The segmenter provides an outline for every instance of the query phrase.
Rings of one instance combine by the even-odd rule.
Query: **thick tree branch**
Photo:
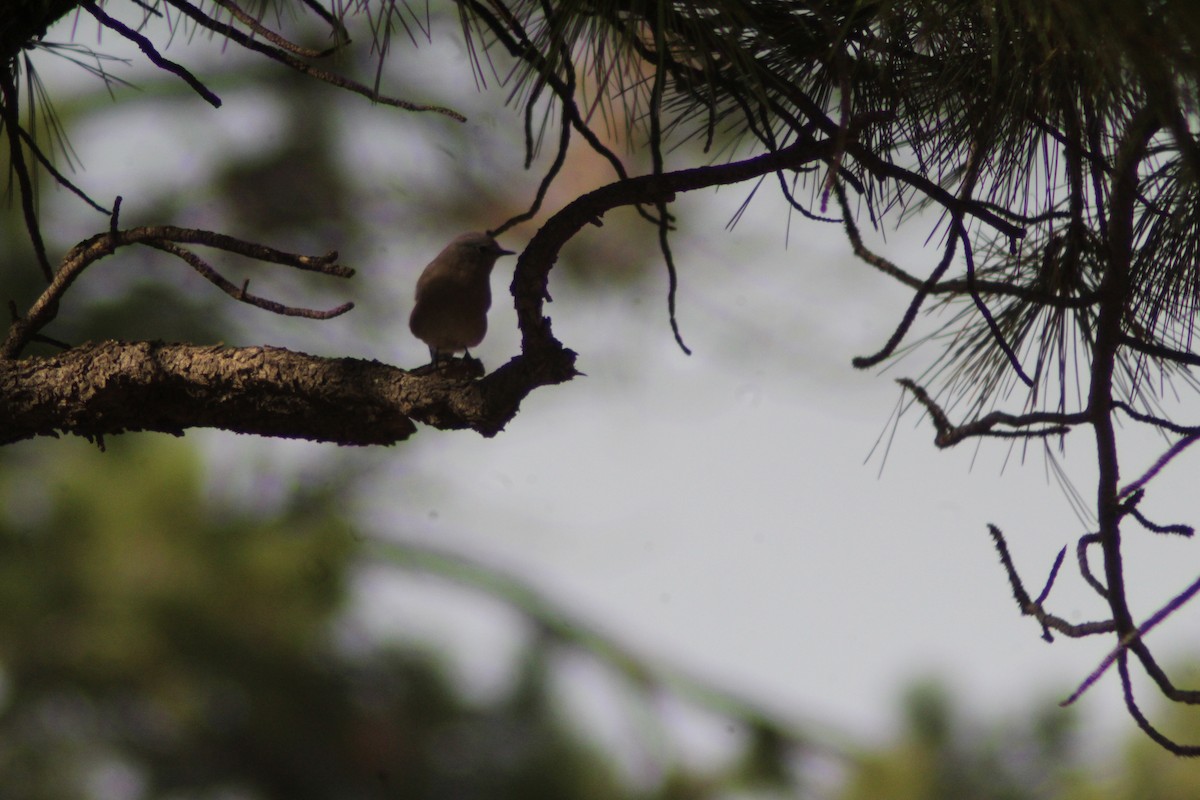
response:
[[[518,259],[511,287],[522,338],[522,353],[478,382],[484,399],[481,416],[470,426],[486,436],[496,435],[517,412],[522,399],[538,387],[562,383],[580,374],[575,367],[576,354],[562,345],[552,334],[550,317],[544,316],[544,303],[549,299],[548,278],[563,246],[589,224],[599,224],[604,213],[621,206],[654,205],[672,200],[676,193],[745,181],[783,169],[794,169],[828,154],[828,143],[805,141],[743,161],[623,179],[580,196],[552,216],[535,235]]]
[[[154,342],[104,342],[84,344],[53,356],[0,361],[0,444],[62,433],[98,437],[130,431],[157,431],[179,435],[187,428],[214,428],[242,433],[352,445],[386,445],[405,440],[416,431],[414,420],[441,428],[496,427],[493,405],[505,409],[503,383],[491,381],[490,396],[468,377],[446,371],[421,376],[381,363],[350,358],[328,359],[272,347],[234,348]]]
[[[543,303],[548,297],[548,277],[562,247],[588,224],[599,224],[603,215],[614,208],[629,205],[651,205],[672,200],[676,193],[741,182],[780,170],[794,169],[827,156],[830,150],[829,142],[800,141],[779,150],[741,161],[636,177],[617,181],[578,197],[550,218],[535,235],[518,259],[511,288],[514,295],[524,350],[538,346],[553,338],[550,333],[550,320],[542,315]]]

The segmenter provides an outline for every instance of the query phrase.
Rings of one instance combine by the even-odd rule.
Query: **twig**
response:
[[[559,144],[554,161],[543,176],[540,182],[533,201],[527,210],[507,220],[492,233],[498,235],[516,225],[533,218],[540,209],[551,184],[560,171],[565,162],[570,141],[571,126],[570,121],[570,113],[563,100],[563,119],[561,124]]]
[[[555,73],[537,47],[533,45],[520,23],[501,3],[496,7],[504,13],[505,18],[503,22],[478,0],[469,0],[471,12],[481,19],[513,57],[521,60],[537,71],[539,75],[564,104],[564,112],[569,113],[573,129],[581,136],[592,150],[608,161],[617,177],[623,180],[630,177],[619,157],[592,131],[575,103],[573,82],[565,81]],[[635,206],[638,214],[649,221],[657,224],[657,220],[640,204]],[[460,3],[460,10],[465,13],[465,5]],[[464,18],[464,30],[467,24]]]
[[[1032,388],[1034,384],[1033,380],[1025,373],[1016,354],[1008,343],[990,311],[977,290],[975,283],[975,269],[972,249],[966,229],[962,224],[960,219],[956,218],[954,222],[955,233],[962,239],[966,264],[966,275],[968,291],[977,309],[985,321],[997,344],[1001,349],[1021,381],[1027,386]]]
[[[1146,717],[1137,704],[1134,696],[1130,674],[1128,668],[1128,659],[1124,652],[1117,657],[1118,669],[1126,708],[1141,730],[1154,741],[1171,753],[1178,756],[1193,757],[1200,755],[1200,747],[1179,744],[1159,731]]]
[[[948,269],[954,257],[958,239],[952,236],[948,240],[941,260],[916,292],[900,321],[887,341],[881,349],[872,355],[855,357],[851,362],[854,367],[864,369],[877,365],[892,355],[911,327],[923,302],[930,292],[937,284]],[[840,186],[835,184],[839,202],[843,207],[844,219],[849,220],[850,216],[844,193]],[[847,226],[848,234],[853,223]]]
[[[369,87],[345,77],[319,69],[281,49],[255,39],[232,26],[213,19],[186,0],[165,0],[203,27],[224,36],[246,48],[263,54],[303,74],[365,97],[375,102],[416,112],[428,111],[442,114],[460,122],[465,122],[466,118],[458,112],[442,106],[418,104],[380,94]]]
[[[1181,523],[1162,525],[1155,523],[1147,518],[1144,514],[1134,507],[1129,512],[1134,518],[1148,530],[1155,533],[1164,534],[1172,534],[1181,536],[1185,538],[1189,538],[1193,536],[1195,532],[1194,528],[1189,525]]]
[[[1000,438],[1037,438],[1067,433],[1073,426],[1087,422],[1087,413],[1034,412],[1018,415],[1000,411],[993,411],[971,422],[960,425],[953,424],[944,411],[933,399],[924,388],[908,378],[901,378],[896,382],[912,393],[914,397],[928,412],[936,430],[935,444],[940,448],[950,447],[970,437],[981,436]],[[1018,428],[1033,425],[1047,425],[1048,427],[1029,430],[997,431],[993,430],[998,424]]]
[[[1154,628],[1200,591],[1200,578],[1198,578],[1135,629],[1130,631],[1121,637],[1117,645],[1067,699],[1061,702],[1061,706],[1070,706],[1085,692],[1111,667],[1113,663],[1129,649],[1132,643],[1139,641]]]
[[[1065,545],[1059,552],[1056,557],[1049,575],[1043,589],[1034,602],[1039,606],[1047,599],[1056,579],[1057,575],[1064,560],[1067,549]]]
[[[654,26],[655,38],[655,47],[659,57],[651,88],[649,118],[650,127],[649,146],[651,154],[653,175],[661,175],[664,171],[664,160],[662,150],[661,109],[664,88],[665,72],[662,57],[666,50],[661,18]],[[678,275],[669,242],[670,217],[665,200],[660,199],[655,204],[658,214],[658,234],[660,250],[667,270],[668,284],[667,300],[669,321],[676,343],[686,355],[692,355],[691,351],[682,339],[676,312],[676,304],[678,285]],[[658,5],[659,15],[663,13],[663,5]]]
[[[316,0],[301,0],[309,9],[313,11],[332,28],[336,36],[340,38],[343,44],[349,44],[351,40],[349,33],[340,19],[336,16],[332,14]]]
[[[1193,444],[1200,439],[1200,432],[1192,432],[1180,439],[1158,458],[1155,462],[1144,474],[1119,491],[1118,498],[1123,498],[1141,489],[1176,457]]]
[[[1044,610],[1040,602],[1032,601],[1025,589],[1009,553],[1005,539],[997,526],[989,523],[988,528],[1018,606],[1023,615],[1032,616],[1040,623],[1043,629],[1043,639],[1052,640],[1048,630],[1052,629],[1071,638],[1078,638],[1111,632],[1116,629],[1112,620],[1073,624]],[[1063,552],[1061,550],[1048,584],[1052,582],[1062,558]]]
[[[102,213],[109,214],[109,210],[98,204],[56,168],[51,161],[37,145],[35,140],[25,129],[18,126],[17,130],[21,138],[42,167],[47,170],[56,182],[73,193],[96,210]]]
[[[1094,544],[1100,544],[1101,540],[1098,533],[1092,532],[1080,537],[1077,543],[1076,552],[1080,573],[1085,580],[1100,597],[1108,599],[1108,589],[1096,578],[1092,572],[1087,559],[1087,548]]]
[[[308,256],[289,253],[205,230],[177,228],[173,226],[141,227],[120,231],[114,229],[121,204],[117,198],[109,230],[79,243],[65,255],[49,285],[32,305],[24,319],[14,318],[0,350],[0,358],[14,358],[29,340],[55,317],[60,299],[70,286],[88,266],[113,253],[120,247],[136,244],[144,244],[166,250],[182,258],[203,274],[204,270],[186,257],[162,244],[200,244],[239,254],[254,259],[344,278],[352,277],[354,270],[336,263],[337,254],[332,252],[322,256]],[[324,319],[344,313],[352,308],[352,304],[345,304],[329,311],[314,311],[293,308],[248,296],[235,287],[231,295],[238,299],[278,313]],[[228,292],[228,288],[217,281],[212,281]]]
[[[221,107],[222,100],[210,90],[185,67],[162,56],[149,39],[107,14],[92,0],[81,0],[80,5],[103,25],[136,44],[153,64],[180,77],[209,103],[215,107]]]
[[[177,256],[190,265],[201,275],[234,299],[280,315],[322,320],[333,318],[348,312],[355,306],[351,301],[325,311],[289,306],[254,295],[246,291],[246,284],[239,287],[221,276],[214,268],[193,252],[171,241],[150,239],[142,243]]]
[[[299,56],[310,58],[320,58],[328,55],[338,50],[342,46],[341,42],[324,50],[320,50],[304,47],[291,41],[267,28],[258,20],[253,17],[231,0],[213,0],[213,2],[225,9],[232,15],[252,30],[281,49]]]
[[[1112,404],[1114,409],[1119,409],[1136,421],[1152,425],[1188,438],[1200,436],[1200,426],[1194,426],[1180,425],[1163,418],[1137,411],[1124,401],[1114,400]]]
[[[4,69],[0,71],[0,92],[3,96],[3,102],[0,106],[0,114],[8,131],[9,148],[12,171],[16,174],[20,191],[22,209],[26,227],[44,278],[48,281],[52,281],[53,276],[37,216],[33,184],[21,146],[19,111],[19,104],[17,87],[11,71]]]

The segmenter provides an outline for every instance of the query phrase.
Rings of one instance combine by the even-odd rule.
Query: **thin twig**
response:
[[[1135,508],[1128,511],[1133,517],[1148,530],[1154,533],[1177,535],[1187,538],[1193,537],[1195,531],[1193,526],[1181,523],[1170,524],[1164,525],[1158,524],[1149,519],[1139,510]]]
[[[48,281],[52,281],[53,276],[38,220],[32,179],[21,146],[21,136],[16,132],[20,130],[18,90],[11,71],[0,69],[0,91],[3,97],[3,102],[0,106],[0,114],[8,131],[9,148],[12,171],[16,174],[20,191],[22,211],[33,248],[44,278]]]
[[[498,235],[516,225],[533,218],[540,209],[551,184],[565,163],[569,147],[571,130],[570,113],[564,101],[563,116],[560,131],[559,144],[554,161],[543,176],[540,182],[533,201],[527,210],[508,219],[494,231],[493,235]]]
[[[1059,552],[1056,557],[1049,575],[1043,589],[1034,602],[1040,606],[1048,598],[1064,559],[1066,552],[1066,545]]]
[[[310,58],[320,58],[335,52],[342,46],[341,42],[323,50],[317,50],[299,45],[291,41],[269,29],[231,0],[213,0],[213,2],[225,9],[232,15],[253,31],[283,50],[299,56]]]
[[[106,13],[92,0],[82,0],[79,5],[86,10],[104,26],[116,32],[137,45],[153,64],[180,77],[209,103],[215,107],[220,107],[222,103],[221,99],[209,89],[185,67],[162,56],[149,39]]]
[[[375,102],[415,112],[427,111],[442,114],[460,122],[466,122],[466,117],[454,110],[440,106],[419,104],[380,94],[369,87],[345,77],[319,69],[281,49],[260,41],[229,25],[213,19],[186,0],[165,0],[203,27],[226,37],[245,48],[261,53],[303,74],[365,97]]]
[[[686,355],[691,355],[692,351],[683,341],[677,318],[676,307],[678,284],[678,275],[670,246],[669,235],[671,227],[666,201],[660,200],[655,204],[658,214],[658,233],[659,245],[667,271],[668,283],[667,299],[669,323],[677,344]],[[664,166],[660,112],[664,88],[663,84],[665,74],[661,62],[655,73],[651,91],[649,116],[650,124],[650,146],[653,174],[657,176],[663,174]],[[665,50],[661,42],[656,42],[656,49],[661,53]],[[661,24],[655,27],[656,35],[661,37]]]
[[[922,386],[907,378],[901,378],[896,381],[911,393],[929,414],[936,431],[935,444],[940,448],[947,448],[971,437],[982,436],[1000,438],[1039,438],[1067,433],[1076,425],[1086,422],[1088,418],[1086,412],[1068,413],[1040,411],[1017,415],[1000,411],[993,411],[971,422],[958,425],[952,423],[945,412]],[[1018,429],[1033,425],[1043,425],[1048,426],[1031,430],[996,431],[998,424]]]
[[[629,175],[622,161],[591,129],[575,103],[573,85],[565,81],[555,73],[540,50],[531,42],[520,23],[503,4],[496,4],[498,9],[504,11],[505,21],[501,21],[485,6],[477,0],[470,0],[470,11],[482,20],[512,56],[523,61],[533,68],[564,104],[564,111],[569,113],[574,130],[583,138],[590,148],[608,162],[619,179],[627,179]],[[656,225],[658,221],[643,205],[639,204],[634,207],[639,215]],[[460,3],[460,8],[465,15],[466,5]],[[464,17],[463,24],[466,31],[467,22]]]
[[[321,320],[330,319],[344,314],[353,309],[354,303],[348,302],[326,311],[289,306],[251,294],[246,289],[246,284],[240,287],[223,277],[209,264],[193,252],[171,241],[147,239],[143,244],[177,256],[188,264],[207,280],[238,301],[281,315]]]
[[[332,14],[316,0],[301,0],[309,9],[313,11],[332,28],[336,36],[342,41],[343,45],[351,43],[351,39],[348,31],[340,19]]]
[[[1111,620],[1073,624],[1055,615],[1049,613],[1038,603],[1032,601],[1025,589],[1011,558],[1003,534],[996,525],[989,524],[988,529],[1009,581],[1014,597],[1022,614],[1034,617],[1043,628],[1043,638],[1050,639],[1049,629],[1052,629],[1071,638],[1078,638],[1111,632],[1116,628]],[[1056,563],[1061,562],[1061,554]]]
[[[320,256],[308,256],[289,253],[209,231],[178,228],[173,226],[141,227],[120,231],[113,229],[121,205],[117,198],[109,230],[81,242],[71,249],[64,257],[48,286],[30,308],[25,318],[14,318],[0,350],[0,358],[14,358],[28,341],[55,317],[61,297],[86,268],[124,246],[135,244],[157,245],[200,244],[239,254],[254,259],[348,279],[354,274],[354,270],[336,263],[337,253],[333,252]],[[278,313],[324,319],[344,313],[352,308],[352,304],[344,304],[332,310],[309,313],[293,313],[295,309],[266,301],[267,306],[245,298],[244,293],[235,286],[231,294],[238,299]],[[158,247],[183,258],[187,258],[166,247]],[[226,285],[213,281],[224,290],[229,291]],[[205,274],[192,260],[187,262]]]
[[[864,369],[877,365],[892,355],[913,324],[921,306],[931,290],[937,284],[948,269],[953,259],[958,241],[957,237],[948,237],[942,259],[918,289],[896,328],[880,350],[869,356],[860,356],[853,358],[851,362],[854,367]],[[834,184],[839,201],[843,205],[844,221],[851,220],[844,193],[839,184]],[[848,223],[847,232],[851,230],[853,223]]]
[[[1008,343],[990,311],[977,290],[975,283],[975,270],[973,253],[967,232],[960,219],[956,219],[953,224],[955,229],[954,233],[960,237],[963,243],[964,256],[966,263],[966,277],[968,290],[973,301],[992,334],[995,341],[1002,351],[1019,378],[1025,385],[1032,388],[1034,382],[1024,371],[1016,354]]]
[[[1106,588],[1093,574],[1087,560],[1087,547],[1101,543],[1099,533],[1091,532],[1080,537],[1077,543],[1076,552],[1080,573],[1085,580],[1100,597],[1107,599],[1108,593]]]
[[[107,214],[111,212],[97,203],[80,188],[71,181],[54,166],[52,162],[37,145],[32,136],[22,128],[17,128],[19,135],[41,166],[49,172],[56,182],[76,195],[85,202],[101,213]]]
[[[1139,727],[1149,737],[1169,752],[1177,756],[1192,757],[1200,755],[1200,746],[1192,746],[1180,744],[1159,731],[1146,717],[1137,704],[1134,696],[1130,674],[1128,668],[1128,659],[1125,653],[1121,653],[1117,658],[1119,676],[1121,681],[1123,697],[1128,711]]]
[[[1113,663],[1129,649],[1132,643],[1140,640],[1154,628],[1200,591],[1200,578],[1198,578],[1168,602],[1138,627],[1121,637],[1117,645],[1100,663],[1068,698],[1059,704],[1063,706],[1071,705],[1085,692],[1111,667]]]
[[[1136,421],[1142,422],[1185,437],[1200,435],[1200,426],[1190,425],[1181,425],[1159,417],[1138,411],[1123,401],[1114,400],[1112,404],[1114,409],[1119,409]]]

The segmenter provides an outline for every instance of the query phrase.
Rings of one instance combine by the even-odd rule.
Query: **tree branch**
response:
[[[933,399],[924,388],[908,378],[901,378],[896,381],[912,394],[930,416],[936,431],[935,444],[940,448],[948,448],[968,438],[981,436],[1001,438],[1034,438],[1065,434],[1069,432],[1072,426],[1086,422],[1088,418],[1087,413],[1034,412],[1018,415],[996,411],[960,425],[953,424],[946,413]],[[998,426],[1006,426],[1012,430],[994,430]],[[1034,425],[1045,426],[1030,429]]]
[[[186,0],[165,0],[201,26],[226,37],[244,48],[258,52],[303,74],[368,98],[374,102],[416,112],[430,111],[444,115],[462,123],[466,118],[458,112],[441,106],[419,104],[393,97],[382,95],[368,87],[351,79],[318,68],[280,48],[257,40],[230,25],[217,21]]]
[[[206,427],[244,433],[356,445],[389,444],[404,440],[417,430],[411,418],[429,417],[438,404],[454,404],[454,390],[434,379],[415,378],[395,367],[353,359],[327,359],[270,347],[232,348],[165,343],[107,341],[85,344],[53,356],[0,361],[0,443],[65,433],[95,438],[130,431],[156,431],[180,435],[187,428]]]
[[[118,231],[115,226],[121,203],[118,196],[109,231],[94,236],[78,244],[64,256],[49,285],[23,318],[15,318],[0,349],[0,359],[15,357],[29,340],[55,317],[60,300],[70,286],[87,267],[126,245],[143,244],[165,250],[184,259],[207,279],[237,299],[280,314],[318,318],[329,318],[349,311],[354,305],[348,303],[324,312],[289,307],[247,294],[244,287],[238,289],[195,255],[174,245],[178,243],[206,245],[255,259],[344,278],[353,276],[354,270],[336,263],[337,253],[331,252],[321,256],[309,256],[289,253],[215,232],[171,226],[141,227]]]
[[[80,6],[90,13],[100,24],[116,32],[120,35],[136,44],[151,62],[160,68],[177,75],[210,104],[218,109],[222,104],[222,100],[188,70],[179,64],[161,55],[149,39],[107,14],[92,0],[81,0]]]

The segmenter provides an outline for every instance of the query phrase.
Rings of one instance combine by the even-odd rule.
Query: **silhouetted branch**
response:
[[[210,265],[194,253],[168,240],[147,239],[144,244],[176,256],[186,262],[207,280],[238,301],[281,315],[321,320],[330,319],[341,315],[353,309],[354,303],[348,302],[326,311],[289,306],[251,294],[247,291],[247,283],[239,287],[223,277]]]
[[[182,78],[191,88],[212,105],[219,108],[222,104],[222,100],[183,66],[162,56],[149,39],[106,13],[92,0],[81,0],[79,4],[103,25],[136,44],[153,64]]]
[[[380,94],[368,87],[351,79],[317,68],[282,49],[257,40],[230,25],[215,20],[185,0],[165,0],[201,26],[225,37],[250,50],[256,51],[301,73],[368,98],[374,102],[416,112],[436,112],[463,123],[466,118],[458,112],[441,106],[419,104]]]
[[[1080,573],[1085,580],[1100,597],[1107,599],[1108,592],[1105,586],[1096,578],[1092,572],[1087,559],[1087,548],[1092,545],[1100,545],[1100,536],[1096,533],[1092,532],[1079,537],[1076,550]]]
[[[1039,605],[1043,604],[1048,597],[1052,589],[1064,559],[1066,552],[1066,545],[1057,554],[1046,582],[1042,590],[1034,602],[1035,604]]]
[[[119,230],[111,229],[81,242],[65,255],[49,286],[33,304],[25,316],[14,320],[0,350],[0,358],[14,358],[29,340],[55,317],[61,297],[87,267],[124,246],[142,244],[165,250],[182,258],[208,279],[239,300],[277,313],[323,319],[344,313],[353,307],[349,302],[329,311],[314,311],[283,306],[248,294],[223,278],[200,259],[177,244],[199,244],[239,254],[253,259],[345,278],[351,277],[355,271],[336,263],[337,253],[320,256],[308,256],[288,253],[214,232],[170,226],[158,226]],[[112,218],[114,225],[121,206],[118,198]]]
[[[0,114],[8,132],[10,167],[17,178],[21,205],[26,227],[44,278],[48,281],[52,279],[52,273],[37,216],[32,178],[21,147],[18,92],[13,73],[7,69],[0,68],[0,95],[4,101],[0,105]]]
[[[1122,345],[1162,360],[1188,366],[1200,366],[1200,357],[1194,353],[1169,347],[1160,343],[1148,342],[1127,334],[1122,334],[1120,340]]]
[[[216,4],[225,9],[233,16],[253,31],[281,49],[301,57],[312,58],[320,58],[328,55],[338,50],[344,41],[324,50],[320,50],[304,47],[291,41],[269,29],[231,0],[212,0]],[[333,30],[345,32],[340,25]],[[321,17],[325,19],[328,15]]]
[[[896,381],[910,392],[929,414],[936,430],[935,443],[940,448],[950,447],[970,437],[983,436],[1001,438],[1034,438],[1065,434],[1074,426],[1088,421],[1087,413],[1033,412],[1017,415],[999,411],[993,411],[973,421],[958,426],[951,423],[946,413],[932,398],[925,389],[910,379],[903,378]],[[995,427],[1001,425],[1017,429],[997,431]],[[1047,427],[1028,429],[1031,425],[1046,425]]]
[[[1047,612],[1040,602],[1048,592],[1061,563],[1065,547],[1057,557],[1042,598],[1037,601],[1031,600],[1015,568],[1002,533],[997,526],[989,524],[988,529],[1009,581],[1015,601],[1023,615],[1032,616],[1039,622],[1043,629],[1043,637],[1048,641],[1053,640],[1048,630],[1052,629],[1071,638],[1080,638],[1093,635],[1110,633],[1116,629],[1112,620],[1074,624]]]
[[[974,258],[967,232],[960,219],[955,219],[952,223],[951,236],[957,235],[962,241],[966,268],[966,284],[971,298],[980,314],[984,319],[996,343],[1000,348],[1021,381],[1028,387],[1033,387],[1034,382],[1024,371],[1016,354],[1005,338],[994,318],[980,294],[976,285]]]
[[[102,213],[109,214],[110,210],[98,204],[54,166],[50,160],[37,145],[35,141],[23,127],[16,127],[16,131],[43,169],[50,173],[56,182],[77,196],[93,208]]]
[[[130,431],[155,431],[178,435],[193,427],[216,428],[234,432],[358,445],[391,444],[405,439],[417,431],[412,419],[436,418],[439,409],[463,391],[461,385],[413,376],[394,367],[356,359],[328,359],[271,347],[232,348],[168,343],[162,342],[88,342],[52,356],[0,360],[0,444],[63,433],[93,438]]]
[[[1146,635],[1177,610],[1200,591],[1200,578],[1198,578],[1135,629],[1122,636],[1117,645],[1101,662],[1097,667],[1061,705],[1066,706],[1072,704],[1085,692],[1136,642],[1143,640]],[[1200,747],[1192,748],[1200,755]]]

